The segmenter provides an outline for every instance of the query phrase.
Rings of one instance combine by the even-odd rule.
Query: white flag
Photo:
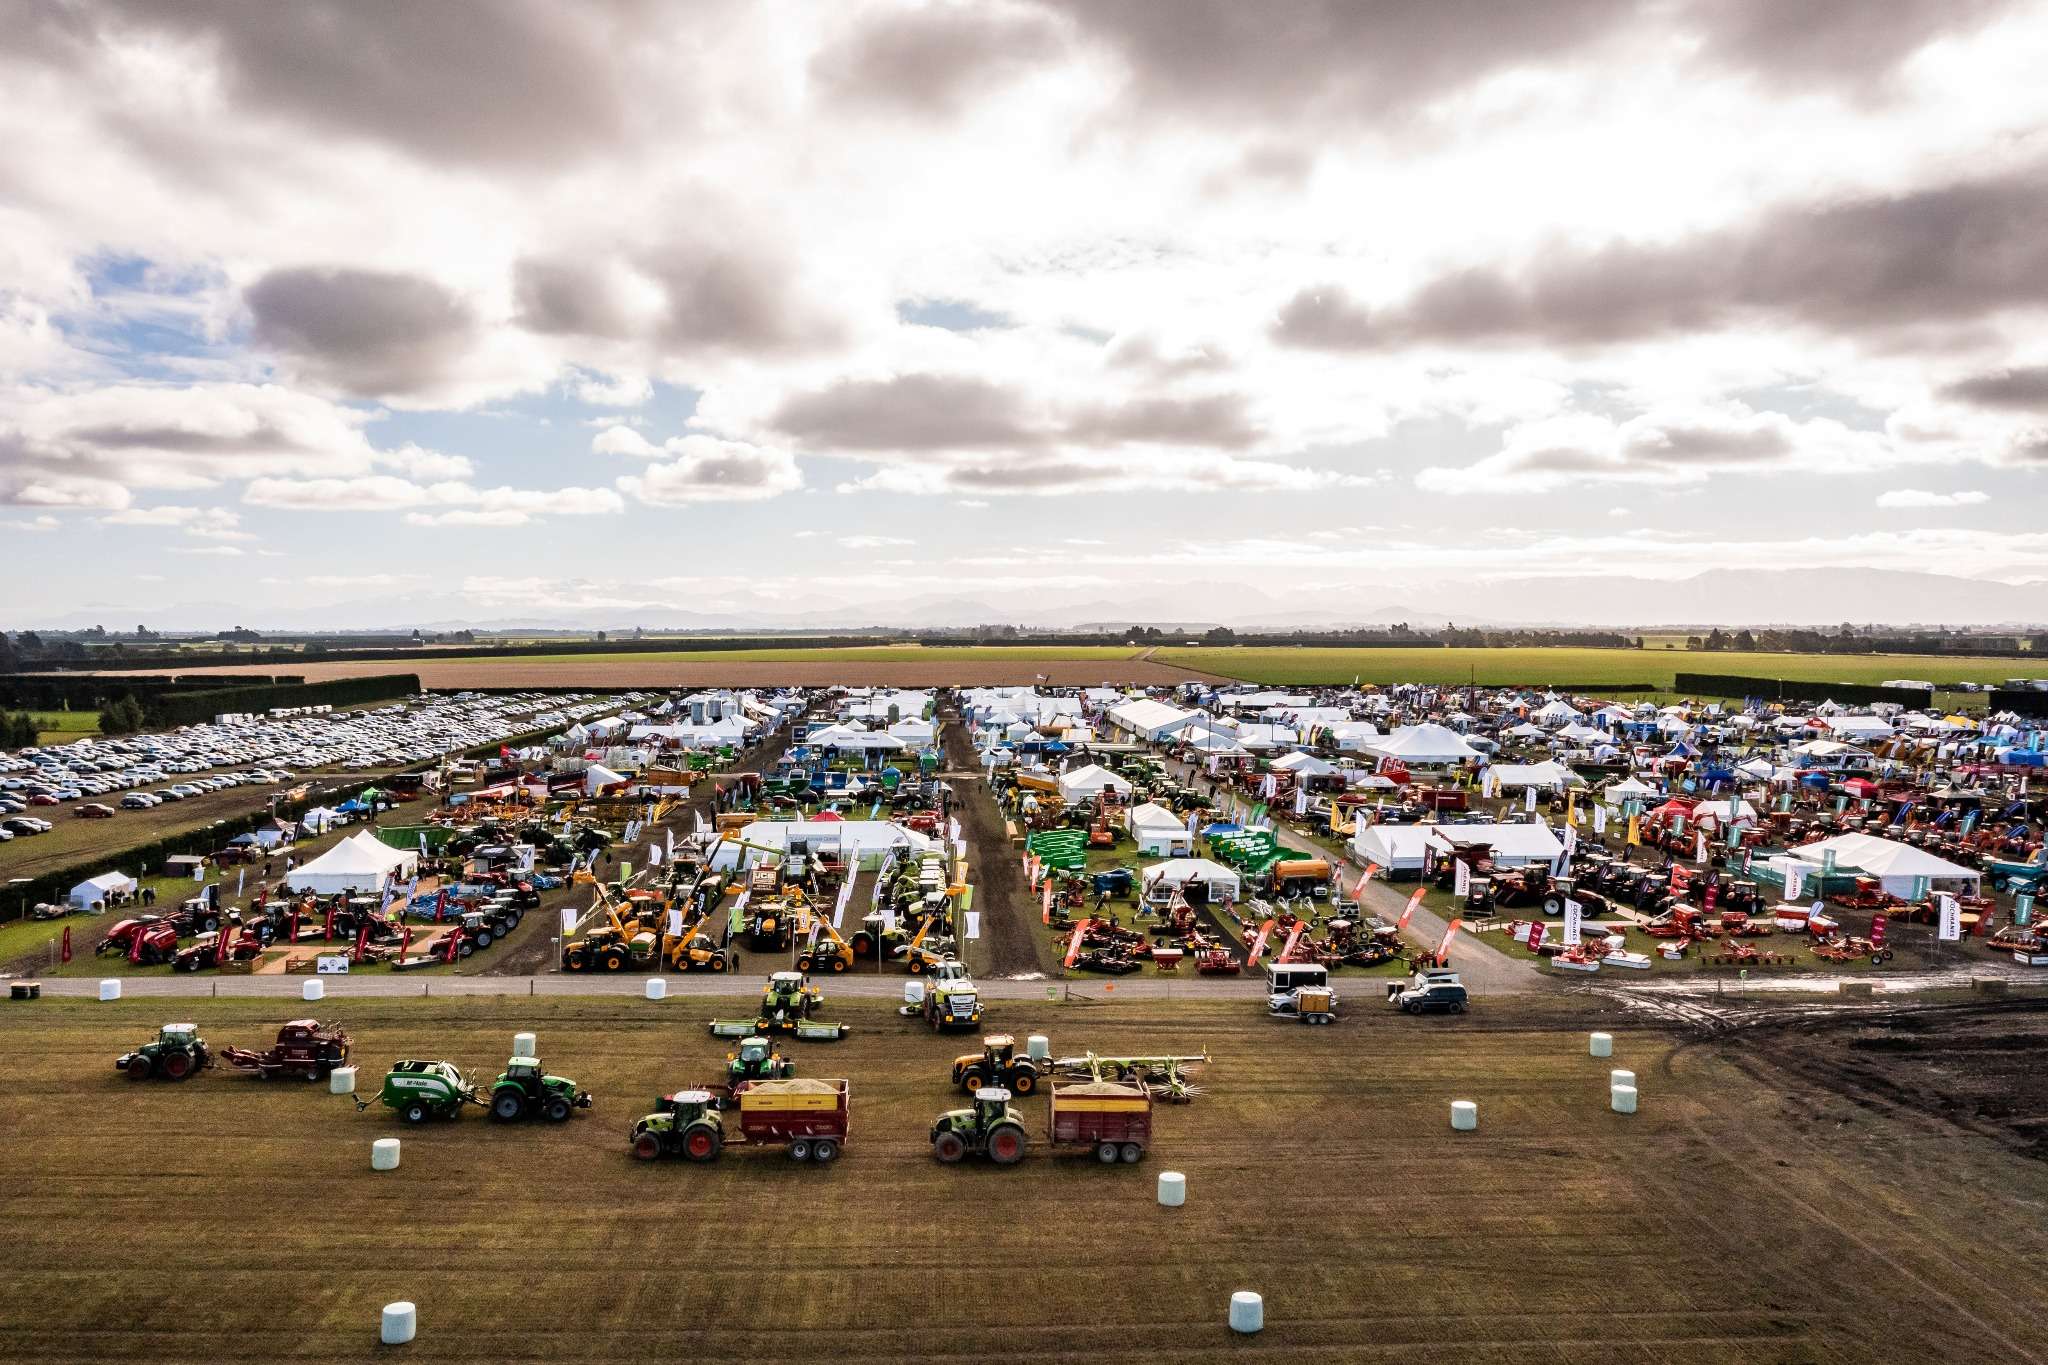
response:
[[[1533,813],[1537,807],[1537,789],[1533,785],[1525,788],[1524,807],[1526,812]]]
[[[1470,867],[1468,863],[1460,859],[1455,862],[1454,873],[1454,894],[1462,900],[1468,895],[1470,886]]]
[[[1954,895],[1947,893],[1937,893],[1936,900],[1940,916],[1938,938],[1942,941],[1955,941],[1961,938],[1960,908],[1959,901]]]
[[[1563,941],[1566,946],[1573,946],[1581,943],[1582,905],[1575,900],[1567,898],[1565,902]]]

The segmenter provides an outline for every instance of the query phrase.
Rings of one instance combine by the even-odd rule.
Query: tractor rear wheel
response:
[[[1126,1164],[1135,1164],[1142,1158],[1143,1149],[1140,1144],[1133,1142],[1127,1142],[1121,1145],[1120,1154],[1122,1162]]]
[[[971,1066],[961,1074],[960,1088],[966,1093],[970,1094],[986,1086],[987,1082],[985,1074],[979,1066]]]
[[[508,1122],[515,1121],[521,1117],[525,1109],[524,1098],[517,1090],[507,1089],[494,1096],[491,1109],[491,1117],[500,1122]]]
[[[788,1155],[791,1160],[800,1162],[810,1160],[812,1151],[810,1141],[801,1137],[791,1141],[787,1150]]]
[[[955,1133],[949,1131],[940,1133],[933,1140],[933,1153],[936,1159],[944,1164],[956,1164],[962,1160],[966,1153],[966,1143]]]
[[[1119,1159],[1119,1152],[1118,1145],[1112,1142],[1105,1141],[1098,1144],[1096,1150],[1096,1156],[1099,1162],[1106,1165],[1114,1165]]]
[[[164,1069],[167,1076],[174,1080],[182,1080],[188,1077],[193,1069],[193,1059],[188,1053],[181,1051],[174,1051],[166,1054],[164,1058]]]
[[[685,1156],[691,1161],[702,1162],[713,1160],[717,1157],[722,1146],[722,1138],[716,1131],[708,1127],[699,1127],[691,1130],[685,1135],[683,1146]]]
[[[635,1137],[632,1148],[633,1154],[637,1159],[644,1161],[655,1161],[661,1156],[661,1143],[659,1138],[653,1131],[643,1131]]]
[[[836,1140],[828,1137],[817,1139],[813,1145],[812,1156],[815,1161],[821,1164],[827,1164],[835,1160],[839,1153],[839,1146]]]
[[[140,1081],[150,1079],[154,1069],[151,1061],[147,1056],[138,1055],[131,1058],[126,1066],[125,1073],[131,1080]]]
[[[465,936],[458,945],[458,958],[466,958],[472,955],[476,946],[473,940]]]
[[[1002,1124],[992,1131],[989,1138],[988,1149],[991,1159],[998,1165],[1016,1164],[1023,1158],[1027,1144],[1026,1134],[1021,1127],[1013,1124]]]

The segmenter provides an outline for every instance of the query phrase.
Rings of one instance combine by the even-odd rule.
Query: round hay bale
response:
[[[1475,1131],[1478,1125],[1476,1102],[1460,1100],[1451,1103],[1451,1127],[1457,1131]]]
[[[1238,1291],[1232,1294],[1229,1310],[1229,1326],[1235,1332],[1248,1335],[1258,1333],[1263,1328],[1263,1301],[1261,1295],[1248,1291]]]
[[[354,1094],[356,1087],[357,1070],[353,1065],[334,1068],[329,1074],[330,1094]]]
[[[401,1147],[400,1140],[395,1138],[384,1138],[373,1141],[371,1166],[373,1170],[380,1171],[396,1170],[399,1166],[401,1159]]]
[[[1176,1171],[1167,1171],[1160,1174],[1157,1181],[1157,1200],[1160,1205],[1166,1207],[1182,1207],[1186,1201],[1186,1178],[1184,1174]]]
[[[1613,1039],[1611,1034],[1604,1032],[1593,1032],[1590,1036],[1589,1050],[1591,1057],[1602,1058],[1611,1057],[1613,1052]]]
[[[1625,1114],[1633,1114],[1637,1112],[1638,1102],[1638,1089],[1632,1085],[1616,1085],[1610,1088],[1610,1107],[1615,1112]]]
[[[417,1330],[417,1309],[412,1301],[399,1301],[383,1306],[380,1329],[380,1342],[385,1345],[405,1344],[414,1340]]]

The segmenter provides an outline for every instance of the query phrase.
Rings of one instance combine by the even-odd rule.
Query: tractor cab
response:
[[[999,1065],[1006,1065],[1013,1059],[1015,1047],[1014,1039],[1010,1034],[985,1035],[983,1040],[985,1061]]]
[[[714,1112],[714,1098],[710,1092],[701,1089],[680,1091],[657,1100],[655,1108],[670,1117],[678,1130],[689,1125],[710,1118]]]
[[[794,971],[779,971],[771,974],[763,990],[762,1015],[767,1018],[794,1019],[808,1017],[822,998],[818,988],[809,984],[804,974]]]
[[[974,1091],[973,1117],[977,1131],[985,1133],[1000,1122],[1015,1117],[1009,1107],[1011,1093],[1008,1089],[998,1086],[989,1086]]]
[[[198,1042],[199,1036],[196,1024],[186,1023],[164,1024],[159,1031],[158,1046],[166,1048],[193,1048]]]

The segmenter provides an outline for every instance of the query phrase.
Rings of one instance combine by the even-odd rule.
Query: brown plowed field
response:
[[[2048,1167],[1996,1139],[1905,1107],[1864,1108],[1769,1065],[1739,1036],[1678,1047],[1675,1035],[1614,1020],[1617,1064],[1642,1077],[1643,1112],[1626,1118],[1606,1109],[1606,1062],[1585,1055],[1597,1003],[1486,1002],[1464,1018],[1409,1019],[1360,1004],[1328,1030],[1266,1019],[1257,1004],[999,1003],[994,1026],[1051,1035],[1055,1053],[1210,1050],[1195,1103],[1157,1111],[1153,1151],[1135,1168],[1045,1151],[1043,1096],[1020,1100],[1033,1148],[1020,1167],[935,1165],[926,1136],[933,1116],[954,1104],[945,1062],[973,1040],[935,1037],[881,1001],[831,1000],[827,1011],[856,1030],[841,1044],[792,1044],[801,1075],[851,1079],[853,1134],[836,1166],[795,1165],[778,1152],[730,1150],[717,1165],[634,1163],[625,1134],[650,1097],[707,1077],[723,1052],[700,1023],[738,1001],[332,999],[322,1009],[353,1032],[365,1092],[395,1057],[443,1057],[489,1080],[516,1029],[536,1029],[548,1068],[590,1088],[596,1105],[564,1125],[494,1125],[477,1112],[412,1130],[316,1087],[212,1072],[184,1084],[128,1082],[110,1062],[167,1018],[161,1001],[8,1005],[0,1127],[11,1138],[0,1188],[8,1235],[0,1241],[0,1360],[356,1361],[374,1357],[379,1306],[412,1299],[421,1327],[406,1360],[562,1362],[662,1358],[761,1362],[1227,1360],[1768,1365],[1949,1360],[2042,1361],[2048,1335],[2031,1290],[2048,1253]],[[297,1002],[178,1001],[214,1045],[262,1043]],[[1236,1339],[1223,1322],[1229,1293],[1264,1294],[1265,1332]],[[1153,1180],[1165,1168],[1187,1173],[1187,1207],[1158,1208]],[[1480,1131],[1453,1135],[1446,1108],[1453,1097],[1478,1101]],[[402,1134],[403,1166],[371,1172],[370,1141]]]
[[[617,655],[591,659],[553,658],[390,659],[180,668],[177,676],[254,674],[303,676],[309,682],[399,672],[417,673],[426,688],[451,691],[474,687],[582,690],[619,690],[703,687],[858,686],[916,687],[1026,685],[1042,678],[1055,686],[1168,685],[1211,676],[1138,658],[1034,661],[950,660],[941,652],[930,662],[832,661],[815,657],[789,661],[720,661],[715,653],[684,660]]]

